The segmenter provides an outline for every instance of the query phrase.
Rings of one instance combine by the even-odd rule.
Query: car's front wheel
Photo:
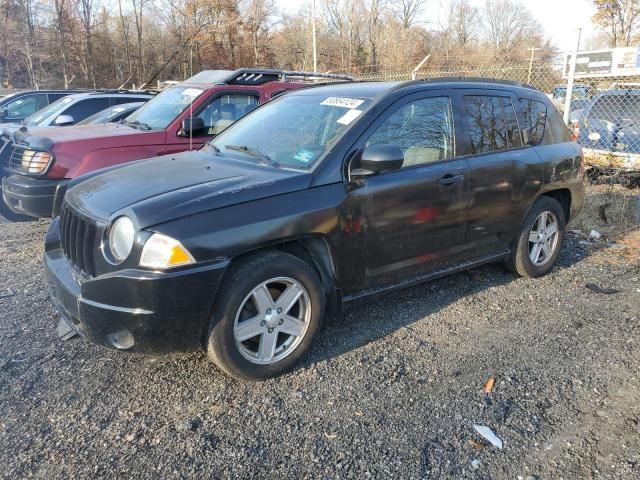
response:
[[[544,275],[550,271],[558,258],[564,238],[565,230],[565,221],[564,212],[560,204],[555,199],[544,196],[537,199],[525,220],[518,235],[513,242],[511,256],[506,264],[507,268],[518,275],[529,278],[535,278]]]
[[[252,380],[262,380],[279,374],[293,366],[308,349],[323,319],[325,302],[322,285],[315,270],[303,260],[284,252],[271,252],[242,261],[232,267],[220,288],[221,292],[216,301],[207,343],[209,357],[226,373],[237,378]]]

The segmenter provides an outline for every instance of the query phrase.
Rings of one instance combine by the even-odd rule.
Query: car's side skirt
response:
[[[410,278],[400,283],[383,287],[364,290],[350,295],[344,296],[342,300],[343,304],[355,302],[374,295],[382,295],[386,294],[440,278],[456,273],[487,264],[503,261],[509,257],[510,252],[507,248],[498,252],[469,260],[453,265],[431,271],[426,274],[416,277]]]

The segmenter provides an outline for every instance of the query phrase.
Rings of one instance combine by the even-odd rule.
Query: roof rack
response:
[[[114,93],[123,94],[147,94],[154,95],[159,93],[160,91],[156,89],[140,89],[136,90],[128,89],[98,89],[88,92],[94,94],[101,94],[108,93],[116,94]]]
[[[238,85],[258,85],[274,81],[286,81],[291,79],[304,80],[308,81],[324,79],[346,81],[354,81],[354,77],[346,75],[328,73],[324,73],[297,71],[291,71],[272,69],[262,69],[244,68],[233,71],[222,83]]]
[[[467,82],[490,83],[509,85],[521,87],[530,89],[537,90],[537,88],[531,85],[515,81],[498,79],[478,77],[466,77],[461,76],[457,77],[435,77],[418,80],[424,82]]]

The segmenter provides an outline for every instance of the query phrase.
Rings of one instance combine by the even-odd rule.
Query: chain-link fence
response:
[[[575,75],[568,122],[576,140],[583,148],[587,165],[591,167],[590,174],[594,180],[602,176],[613,176],[622,183],[631,186],[640,186],[640,76],[599,76]],[[422,79],[445,77],[488,78],[514,81],[535,86],[549,97],[560,112],[565,112],[569,79],[563,66],[532,64],[527,63],[518,65],[463,67],[441,66],[429,66],[417,72],[410,68],[404,69],[383,70],[356,75],[360,80],[391,81],[407,81],[413,78]]]

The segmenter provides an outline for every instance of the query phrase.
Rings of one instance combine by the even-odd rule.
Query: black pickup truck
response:
[[[255,110],[198,151],[160,157],[106,170],[74,180],[47,235],[45,258],[53,300],[71,328],[98,344],[131,352],[160,353],[203,346],[220,369],[242,379],[265,379],[294,365],[308,349],[326,313],[338,311],[344,304],[491,262],[501,262],[519,275],[536,278],[551,270],[563,244],[565,225],[581,209],[584,194],[582,153],[550,101],[533,87],[497,81],[443,79],[402,83],[360,83],[326,86],[291,92]]]

